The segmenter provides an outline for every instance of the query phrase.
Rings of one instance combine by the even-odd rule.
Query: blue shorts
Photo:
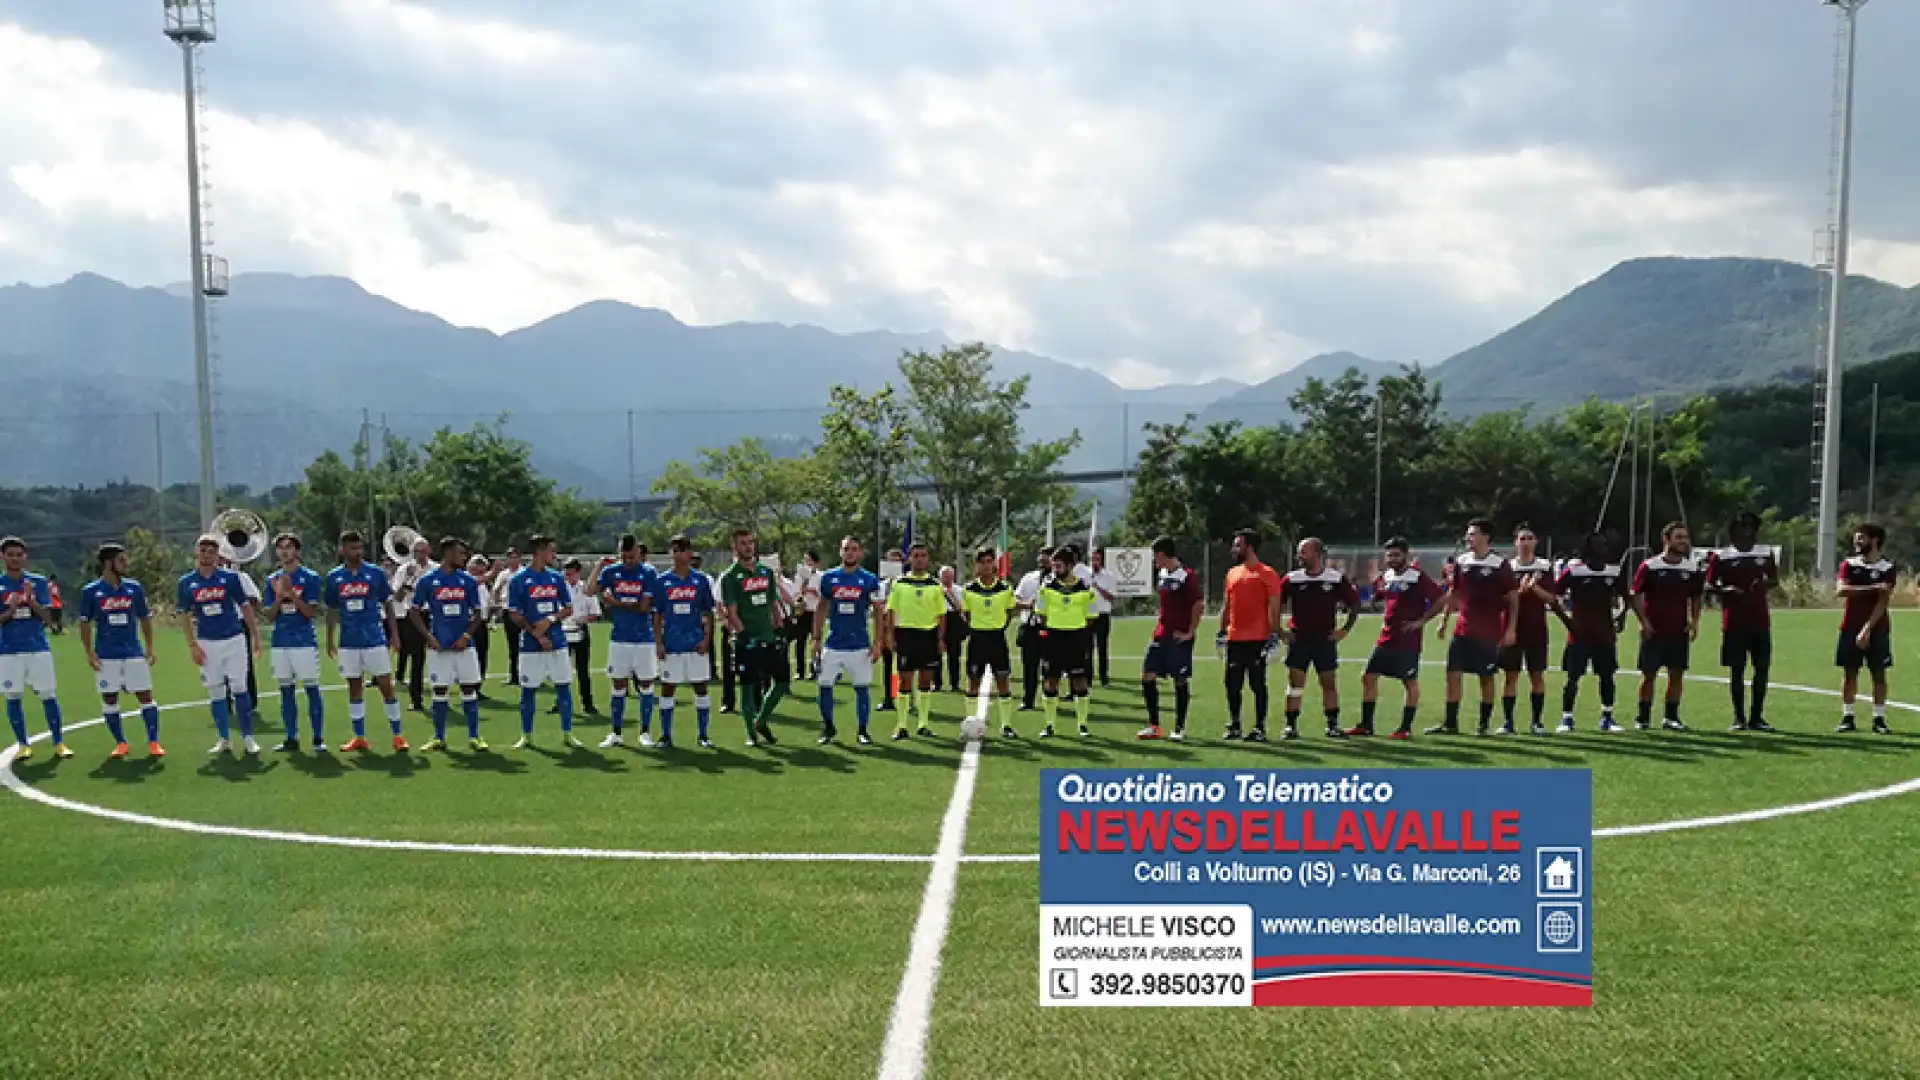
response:
[[[1143,659],[1143,674],[1182,680],[1191,676],[1193,666],[1194,640],[1179,641],[1170,637],[1153,640],[1148,646]]]

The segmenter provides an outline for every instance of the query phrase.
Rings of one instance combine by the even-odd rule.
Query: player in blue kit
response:
[[[27,547],[17,535],[0,538],[0,562],[5,565],[0,577],[0,692],[5,694],[8,720],[17,744],[17,761],[32,757],[25,721],[23,695],[28,688],[40,699],[56,758],[70,758],[73,752],[65,746],[60,706],[57,701],[55,671],[46,630],[50,616],[51,597],[47,578],[26,571]]]
[[[158,740],[159,711],[153,700],[150,667],[154,660],[152,621],[144,589],[139,582],[126,577],[128,559],[123,546],[109,542],[98,549],[97,556],[100,577],[84,587],[79,602],[80,638],[90,666],[94,671],[103,706],[103,718],[116,743],[110,757],[123,759],[128,751],[121,722],[119,695],[123,692],[133,693],[140,703],[150,759],[166,756]]]
[[[364,561],[364,538],[351,529],[340,534],[337,548],[343,563],[328,572],[322,596],[326,607],[326,649],[348,685],[350,721],[354,737],[339,747],[342,752],[366,751],[364,685],[369,677],[382,694],[395,752],[404,753],[410,748],[401,733],[401,713],[393,685],[390,649],[399,638],[389,613],[391,586],[383,569]]]
[[[877,625],[880,585],[878,577],[861,566],[862,547],[858,539],[848,535],[840,544],[842,565],[819,576],[817,586],[820,602],[814,612],[813,633],[816,644],[814,661],[822,726],[821,744],[831,743],[837,733],[833,723],[834,687],[843,673],[854,690],[859,744],[871,745],[868,729],[873,664],[879,659]]]
[[[456,684],[461,688],[463,711],[467,723],[470,749],[478,753],[489,748],[479,735],[479,690],[482,677],[473,643],[476,635],[485,631],[480,583],[463,568],[469,547],[460,538],[448,536],[439,541],[440,566],[418,578],[408,616],[427,648],[427,674],[433,694],[432,713],[435,737],[422,749],[444,752],[450,689]]]
[[[692,685],[696,710],[699,746],[712,748],[708,735],[710,713],[709,682],[711,678],[711,647],[716,603],[711,580],[693,565],[691,540],[679,534],[671,539],[672,568],[657,579],[653,605],[656,654],[659,661],[661,736],[658,746],[672,748],[672,718],[678,685]]]
[[[280,568],[267,578],[265,602],[271,605],[273,623],[270,638],[270,667],[280,691],[280,711],[286,739],[276,749],[281,752],[297,753],[300,745],[297,687],[304,688],[314,753],[324,753],[323,726],[324,709],[319,684],[319,652],[314,623],[320,613],[324,583],[320,574],[302,565],[303,542],[289,532],[275,537],[273,546]]]
[[[639,745],[652,746],[650,729],[654,705],[653,684],[659,673],[652,614],[653,598],[659,575],[645,560],[645,550],[632,534],[620,536],[618,561],[603,563],[593,581],[587,585],[588,594],[599,597],[602,609],[610,614],[611,626],[607,673],[612,685],[610,721],[612,731],[600,744],[604,749],[623,745],[623,727],[628,686],[631,682],[639,697]]]
[[[573,710],[571,665],[559,621],[571,607],[572,595],[563,575],[551,567],[556,543],[549,537],[536,535],[529,542],[530,565],[511,578],[508,591],[508,619],[523,632],[519,667],[521,687],[520,707],[522,734],[514,749],[531,749],[537,690],[545,682],[552,682],[564,744],[572,749],[584,746],[572,733]]]
[[[210,757],[231,752],[228,698],[233,702],[246,755],[259,754],[259,747],[253,737],[253,702],[245,687],[253,639],[244,632],[244,623],[256,619],[256,610],[237,572],[220,566],[220,538],[203,534],[196,543],[194,568],[178,580],[176,602],[193,660],[199,668],[219,738],[209,752]]]

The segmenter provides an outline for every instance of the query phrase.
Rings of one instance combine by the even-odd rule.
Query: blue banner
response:
[[[1040,846],[1041,933],[1040,1000],[1046,1005],[1586,1006],[1591,1004],[1591,773],[1585,770],[1103,770],[1042,771]]]

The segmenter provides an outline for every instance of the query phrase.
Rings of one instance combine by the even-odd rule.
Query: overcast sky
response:
[[[217,247],[236,269],[349,275],[376,292],[459,323],[506,331],[600,297],[660,307],[693,324],[767,319],[856,329],[942,330],[1097,367],[1132,385],[1224,375],[1257,380],[1322,350],[1433,363],[1502,329],[1622,259],[1646,254],[1737,254],[1807,260],[1825,208],[1834,16],[1814,0],[1248,0],[940,0],[712,0],[222,0],[218,43],[206,51],[208,169]],[[140,285],[185,278],[185,172],[179,54],[160,34],[158,0],[0,0],[0,281],[54,282],[86,269]],[[1909,286],[1920,278],[1920,140],[1911,136],[1920,12],[1910,0],[1879,0],[1862,13],[1856,159],[1855,269]]]

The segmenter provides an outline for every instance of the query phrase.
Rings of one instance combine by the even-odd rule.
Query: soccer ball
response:
[[[983,718],[976,716],[969,716],[962,720],[960,730],[963,739],[970,742],[980,742],[985,738],[987,731],[987,724]]]

